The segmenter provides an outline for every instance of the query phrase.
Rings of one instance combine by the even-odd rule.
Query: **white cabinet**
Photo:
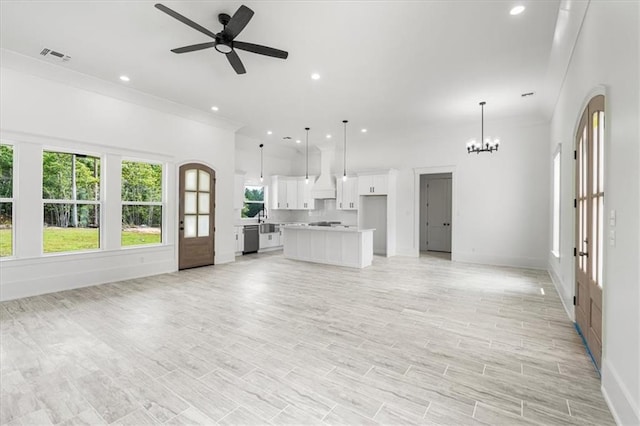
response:
[[[290,179],[286,179],[286,192],[287,190],[286,199],[286,203],[284,208],[289,209],[297,209],[297,203],[298,195],[297,197],[298,188],[298,184],[297,180],[289,178]]]
[[[308,185],[305,182],[305,178],[277,176],[272,176],[271,181],[271,208],[283,210],[312,210],[315,206],[315,202],[311,195],[311,191],[313,187],[314,178],[310,176]]]
[[[244,175],[240,174],[236,174],[234,177],[234,209],[242,209],[244,206]]]
[[[389,184],[388,182],[389,178],[388,174],[379,174],[374,175],[358,175],[358,191],[359,195],[383,195],[388,194],[389,188]]]
[[[242,226],[235,226],[234,228],[235,244],[235,252],[238,253],[242,253],[244,250],[244,227]]]
[[[308,184],[304,178],[297,180],[297,198],[296,209],[301,210],[312,210],[315,206],[315,202],[311,195],[314,183],[314,178],[309,176],[309,182]]]
[[[281,246],[280,239],[280,232],[275,232],[273,233],[261,233],[259,237],[259,250],[262,250]]]
[[[279,176],[272,176],[271,181],[270,197],[271,199],[271,209],[287,209],[288,181],[286,178]]]
[[[337,176],[336,179],[337,190],[336,209],[341,210],[358,210],[358,200],[359,196],[358,191],[358,177],[350,177],[345,181],[342,180],[342,176]]]

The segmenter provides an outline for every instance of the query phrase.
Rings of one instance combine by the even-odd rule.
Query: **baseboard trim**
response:
[[[513,257],[494,255],[490,255],[471,253],[452,252],[452,260],[458,262],[500,266],[517,267],[522,268],[543,270],[547,269],[546,261],[538,258],[520,257]]]
[[[175,272],[174,262],[158,261],[137,265],[129,265],[121,267],[105,268],[55,276],[49,276],[45,279],[30,279],[4,283],[0,287],[0,301],[4,301],[17,299],[62,291],[94,286],[114,282]]]
[[[568,304],[572,297],[572,295],[565,294],[565,287],[564,287],[561,279],[558,275],[552,265],[550,261],[547,269],[552,282],[558,294],[562,304],[569,318],[573,322],[575,322],[575,315],[574,311],[573,306]]]
[[[602,378],[601,391],[612,415],[617,424],[627,426],[640,425],[640,409],[633,400],[628,390],[621,380],[615,368],[603,357],[602,370]]]
[[[223,264],[233,262],[235,261],[235,253],[231,252],[227,253],[225,253],[218,255],[216,255],[215,262],[217,264]]]

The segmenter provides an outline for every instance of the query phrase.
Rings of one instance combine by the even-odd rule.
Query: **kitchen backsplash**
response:
[[[336,200],[330,199],[322,200],[318,198],[315,202],[315,210],[308,211],[300,210],[270,210],[268,213],[268,220],[275,222],[304,222],[302,223],[325,221],[338,221],[345,225],[353,226],[357,226],[357,211],[345,211],[336,209]]]

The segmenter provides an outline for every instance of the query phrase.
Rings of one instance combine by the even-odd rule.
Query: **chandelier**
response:
[[[484,105],[487,103],[483,101],[478,104],[481,106],[482,113],[481,124],[481,136],[480,141],[473,139],[466,144],[467,149],[468,153],[493,152],[494,150],[497,151],[499,146],[500,140],[497,138],[492,139],[491,137],[484,138]]]

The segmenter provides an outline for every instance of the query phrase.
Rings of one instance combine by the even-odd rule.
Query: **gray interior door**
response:
[[[427,227],[427,249],[431,251],[451,252],[451,178],[444,178],[442,179],[429,179],[427,185]]]

